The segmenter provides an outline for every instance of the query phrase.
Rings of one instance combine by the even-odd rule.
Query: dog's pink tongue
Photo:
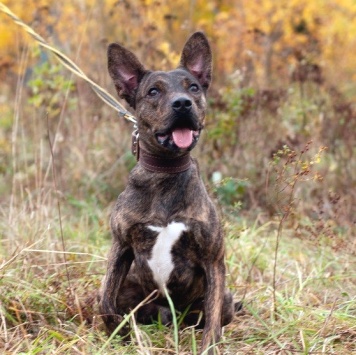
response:
[[[172,133],[173,140],[176,145],[180,148],[187,148],[192,144],[193,138],[193,131],[189,129],[185,128],[181,129],[175,129]]]

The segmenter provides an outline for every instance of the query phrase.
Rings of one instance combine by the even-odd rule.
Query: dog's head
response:
[[[134,54],[120,45],[115,43],[111,44],[108,49],[108,68],[115,85],[119,97],[124,98],[136,111],[140,139],[140,143],[146,151],[158,155],[164,155],[177,156],[193,149],[199,138],[200,133],[204,126],[206,105],[206,92],[211,82],[212,58],[210,47],[207,39],[203,33],[197,31],[187,41],[182,52],[179,68],[167,72],[146,70]]]

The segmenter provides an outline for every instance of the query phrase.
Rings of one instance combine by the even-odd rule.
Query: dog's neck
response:
[[[149,153],[142,148],[139,143],[139,137],[138,132],[136,129],[132,134],[132,145],[131,149],[133,154],[136,158],[139,164],[145,169],[151,172],[164,173],[174,174],[183,172],[189,169],[192,163],[189,151],[184,155],[177,157],[169,157],[171,158],[157,156]]]
[[[165,173],[174,174],[183,172],[189,169],[192,163],[192,160],[190,156],[189,152],[183,156],[172,158],[161,157],[153,155],[147,152],[141,148],[139,151],[138,162],[143,168],[151,172]]]

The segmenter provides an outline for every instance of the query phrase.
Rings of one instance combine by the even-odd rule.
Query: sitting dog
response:
[[[163,322],[168,322],[170,314],[165,291],[169,294],[176,310],[183,312],[189,307],[190,312],[185,319],[185,324],[195,324],[198,320],[197,313],[203,312],[199,325],[203,328],[201,352],[209,348],[208,354],[214,354],[214,344],[220,340],[222,327],[231,321],[234,313],[234,307],[231,293],[225,289],[224,242],[218,215],[201,179],[197,162],[190,157],[190,152],[197,143],[205,122],[206,104],[206,92],[211,82],[212,68],[212,56],[208,40],[202,32],[195,32],[184,45],[178,69],[166,72],[146,70],[133,53],[116,43],[110,45],[108,49],[108,69],[120,98],[124,98],[136,111],[138,135],[137,147],[138,163],[130,173],[128,185],[119,197],[111,217],[113,243],[108,259],[108,266],[99,297],[99,306],[108,332],[113,332],[121,320],[123,315],[127,314],[155,290],[159,290],[157,298],[139,309],[135,316],[138,322],[148,323],[160,316]]]

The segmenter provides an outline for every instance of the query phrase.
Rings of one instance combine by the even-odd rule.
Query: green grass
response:
[[[209,134],[204,135],[194,154],[198,155],[203,176],[214,196],[220,200],[226,241],[227,284],[237,301],[244,299],[244,308],[225,329],[221,342],[221,354],[356,354],[356,251],[354,221],[355,194],[351,188],[354,184],[351,135],[335,139],[339,124],[338,111],[332,109],[332,96],[326,89],[310,87],[313,91],[305,104],[300,101],[300,96],[291,91],[276,112],[270,112],[268,107],[253,105],[238,120],[229,102],[219,111],[214,112],[220,121],[207,117]],[[44,89],[38,93],[43,103],[37,108],[30,104],[31,88],[18,89],[15,97],[9,87],[1,87],[1,95],[7,99],[1,102],[0,137],[0,354],[176,354],[198,354],[202,333],[194,328],[166,327],[159,323],[143,326],[135,323],[133,317],[127,318],[132,329],[127,339],[108,339],[97,314],[96,295],[106,268],[106,256],[111,243],[108,221],[112,205],[127,181],[128,172],[135,162],[129,152],[131,127],[116,119],[106,107],[100,107],[89,97],[72,94],[73,104],[65,106],[59,97],[56,104],[63,109],[60,114],[51,111],[47,124],[45,111],[50,110],[51,91]],[[282,149],[286,137],[294,137],[296,149],[300,149],[311,139],[316,141],[310,158],[306,152],[301,162],[286,164],[283,153],[275,167],[277,179],[270,170],[271,153]],[[314,175],[300,175],[291,200],[288,188],[295,177],[295,167],[323,174],[324,181],[311,181]],[[338,143],[327,151],[318,166],[312,159],[319,147]],[[54,148],[56,181],[52,177],[51,153],[48,142],[48,129],[51,140],[58,138]],[[309,132],[300,131],[300,106],[305,109]],[[221,173],[222,184],[212,187],[208,177],[215,171]],[[325,111],[330,117],[326,128],[319,127]],[[322,91],[326,108],[314,106],[320,97]],[[276,269],[274,267],[277,236],[279,240]],[[48,86],[53,76],[45,75],[42,80]],[[281,214],[287,216],[278,235]],[[57,91],[66,91],[55,86]]]
[[[62,200],[62,218],[65,249],[63,254],[59,226],[58,213],[51,199],[52,205],[43,205],[38,209],[30,211],[26,202],[13,207],[14,218],[9,220],[8,209],[2,209],[0,222],[2,230],[0,280],[0,346],[5,354],[163,354],[176,353],[178,336],[180,354],[193,354],[197,352],[202,333],[191,328],[176,330],[175,326],[166,327],[161,324],[142,326],[130,320],[132,327],[130,337],[124,344],[117,339],[109,341],[95,312],[95,295],[105,270],[105,257],[110,244],[106,222],[101,222],[107,214],[107,210],[88,205],[77,215],[70,201]],[[225,329],[221,347],[224,354],[326,353],[351,354],[356,350],[356,281],[355,259],[343,251],[337,251],[294,237],[292,229],[286,229],[281,237],[277,271],[276,305],[277,313],[273,312],[272,282],[273,274],[273,259],[278,223],[273,221],[259,222],[241,218],[240,222],[225,221],[227,258],[227,283],[237,301],[244,297],[244,309]]]

